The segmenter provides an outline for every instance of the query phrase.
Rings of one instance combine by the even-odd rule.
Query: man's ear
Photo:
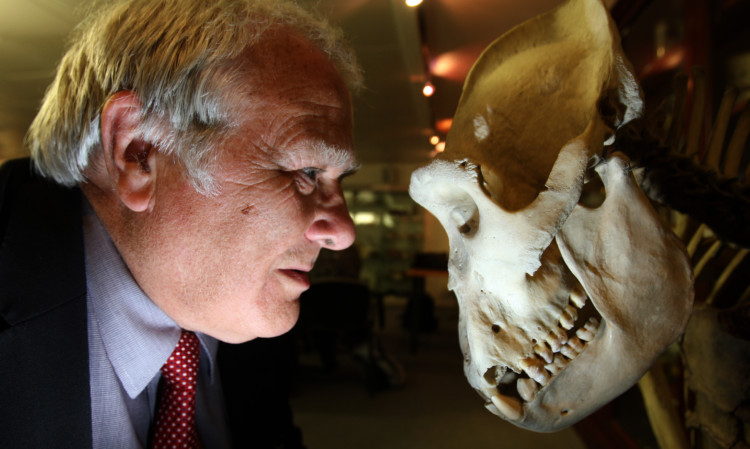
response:
[[[141,104],[136,94],[130,91],[121,91],[112,96],[105,104],[101,116],[102,149],[109,178],[123,204],[135,212],[150,210],[153,205],[156,176],[156,149],[151,142],[144,140],[139,131]]]

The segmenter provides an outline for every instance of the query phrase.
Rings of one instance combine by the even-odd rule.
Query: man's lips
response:
[[[310,285],[309,276],[307,272],[309,270],[289,269],[280,269],[279,271],[287,277],[302,285],[306,288],[309,288]]]

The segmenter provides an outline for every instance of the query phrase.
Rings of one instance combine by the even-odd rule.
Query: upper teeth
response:
[[[572,329],[578,316],[576,307],[572,304],[569,304],[563,312],[559,320],[562,327],[567,330]]]
[[[550,347],[544,344],[537,344],[534,349],[537,355],[543,358],[547,363],[551,363],[553,358],[554,353],[552,351]]]
[[[540,389],[549,383],[550,379],[561,371],[576,357],[584,350],[587,343],[593,340],[599,327],[599,320],[594,317],[589,318],[583,326],[575,330],[575,336],[568,338],[567,330],[573,329],[578,315],[578,308],[582,308],[586,303],[586,296],[579,293],[573,293],[570,297],[570,302],[563,311],[559,320],[559,325],[551,329],[545,341],[534,346],[534,356],[524,358],[518,362],[518,367],[530,378],[517,378],[516,387],[521,400],[528,402],[532,401]],[[512,420],[520,419],[522,412],[522,404],[517,398],[509,397],[497,392],[491,399],[493,404],[505,415]]]

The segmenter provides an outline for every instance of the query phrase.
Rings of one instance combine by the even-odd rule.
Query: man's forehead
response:
[[[265,31],[258,42],[244,51],[242,57],[246,72],[251,76],[257,76],[256,82],[266,83],[273,86],[296,80],[304,80],[315,74],[316,78],[343,82],[334,64],[322,50],[299,31],[287,26],[275,26]]]
[[[297,31],[291,28],[278,26],[265,32],[260,42],[246,50],[237,62],[241,68],[239,74],[245,81],[240,92],[234,92],[230,101],[238,105],[239,115],[266,114],[274,115],[273,110],[282,105],[290,114],[303,116],[315,109],[315,115],[328,116],[333,120],[350,121],[352,112],[350,95],[343,79],[328,56]]]

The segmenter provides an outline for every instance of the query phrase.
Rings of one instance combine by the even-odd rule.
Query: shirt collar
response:
[[[102,224],[89,204],[85,201],[83,218],[88,296],[92,298],[93,313],[98,325],[107,355],[117,376],[129,396],[133,398],[140,394],[157,374],[176,346],[181,333],[180,327],[154,303],[146,295],[137,284]],[[202,355],[207,357],[209,377],[209,382],[213,383],[215,357],[219,342],[210,336],[196,332],[202,347]]]

